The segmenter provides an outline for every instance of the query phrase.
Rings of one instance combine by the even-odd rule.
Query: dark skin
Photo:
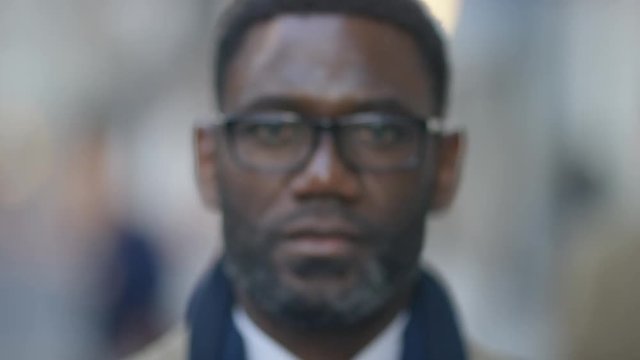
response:
[[[338,116],[363,111],[380,111],[411,114],[426,118],[437,116],[428,75],[413,39],[396,27],[368,19],[337,15],[298,16],[285,15],[254,26],[230,64],[224,88],[222,110],[226,113],[272,110],[286,110],[312,116]],[[196,144],[198,175],[202,194],[209,207],[218,208],[221,195],[247,218],[265,226],[316,199],[331,199],[370,222],[391,228],[404,226],[413,219],[424,219],[426,212],[445,208],[452,199],[456,187],[463,140],[460,134],[449,134],[429,144],[424,162],[417,169],[382,173],[362,172],[346,167],[336,150],[331,136],[324,136],[312,157],[302,170],[285,174],[263,173],[238,166],[230,156],[222,138],[216,138],[203,129],[196,129]],[[411,292],[411,282],[400,288],[375,316],[347,329],[317,330],[302,331],[288,326],[261,309],[249,296],[238,290],[238,300],[258,326],[301,359],[350,359],[377,335],[407,305]],[[283,244],[271,254],[281,280],[302,293],[333,292],[349,287],[357,276],[350,274],[307,281],[299,277],[286,266],[288,260],[309,255],[309,249]],[[371,250],[365,245],[339,248],[339,256],[356,259],[371,256]],[[403,246],[413,253],[421,249],[422,239],[418,242],[399,242],[393,246]],[[333,252],[319,251],[316,256],[334,256]]]

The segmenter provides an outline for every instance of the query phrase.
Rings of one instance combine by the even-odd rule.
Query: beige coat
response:
[[[183,325],[174,329],[148,348],[135,356],[127,360],[187,360],[188,334]],[[501,360],[516,359],[509,357],[499,356],[490,353],[475,346],[472,346],[471,356],[471,360]]]

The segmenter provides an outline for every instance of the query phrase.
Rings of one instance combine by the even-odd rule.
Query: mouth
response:
[[[330,221],[310,220],[303,223],[295,224],[287,228],[284,233],[284,240],[283,246],[290,255],[295,255],[299,257],[334,258],[347,257],[354,254],[359,246],[359,242],[361,235],[356,227],[348,223],[341,221]]]
[[[363,240],[364,233],[357,224],[336,216],[310,216],[299,218],[283,226],[273,254],[275,263],[282,277],[293,286],[301,288],[322,288],[328,286],[334,287],[338,284],[349,284],[355,279],[359,266],[370,251]]]

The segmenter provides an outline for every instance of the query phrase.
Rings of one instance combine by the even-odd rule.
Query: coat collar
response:
[[[224,272],[222,265],[219,263],[208,272],[192,297],[187,317],[188,326],[190,330],[189,360],[246,360],[243,341],[232,320],[232,310],[234,303],[232,284]],[[451,303],[443,287],[431,274],[423,271],[416,285],[410,309],[410,318],[403,336],[403,351],[402,360],[462,360],[467,359],[465,348]]]

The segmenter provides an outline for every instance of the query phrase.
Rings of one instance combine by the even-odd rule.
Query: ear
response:
[[[216,162],[217,148],[215,133],[210,128],[195,126],[193,133],[196,172],[196,177],[200,194],[203,201],[207,207],[213,210],[217,210],[219,206],[219,200],[217,178],[217,164]]]
[[[461,174],[461,169],[466,148],[466,135],[460,131],[455,133],[445,134],[440,137],[438,144],[435,174],[434,193],[431,205],[431,211],[440,211],[445,210],[450,206],[454,199],[457,191]]]

